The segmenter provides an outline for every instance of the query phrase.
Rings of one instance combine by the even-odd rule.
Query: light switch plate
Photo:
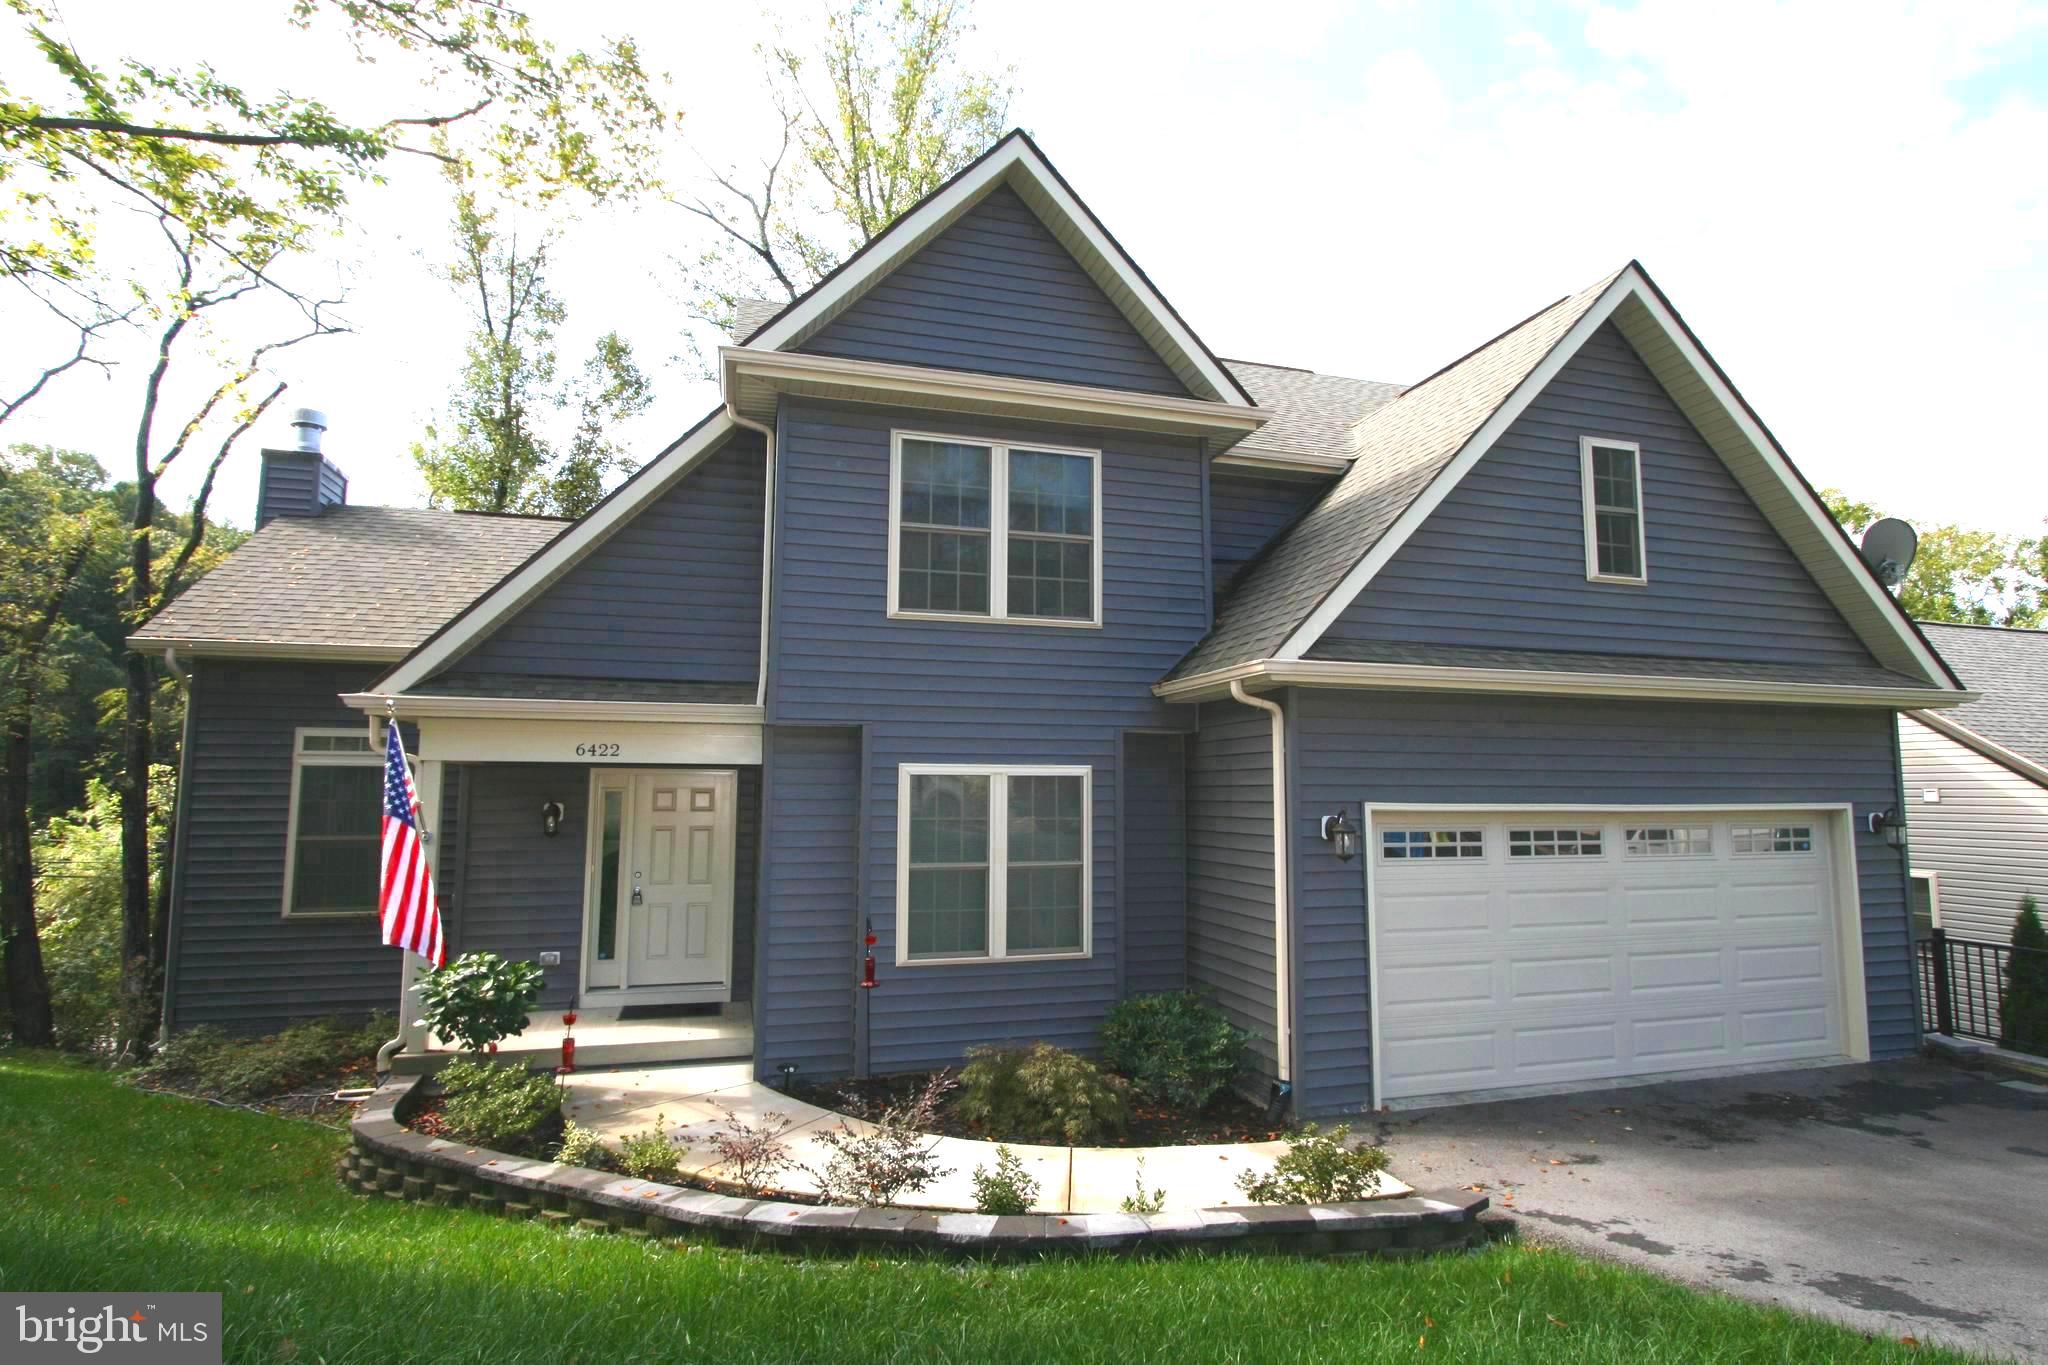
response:
[[[538,956],[539,965],[543,967],[556,967],[561,965],[562,957],[560,951],[541,951]]]

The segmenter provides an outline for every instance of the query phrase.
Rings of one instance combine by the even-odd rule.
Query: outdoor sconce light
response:
[[[1868,825],[1871,833],[1882,835],[1887,845],[1895,848],[1904,846],[1906,841],[1906,829],[1895,807],[1881,812],[1872,812],[1868,817]]]
[[[543,802],[541,813],[543,834],[547,837],[553,837],[558,834],[564,815],[564,809],[561,803],[554,801]]]
[[[780,1076],[781,1088],[784,1093],[788,1093],[794,1082],[798,1069],[798,1064],[785,1062],[778,1064],[777,1069]]]
[[[1335,815],[1324,817],[1321,822],[1321,837],[1332,846],[1334,853],[1340,861],[1348,862],[1357,855],[1359,846],[1359,831],[1349,820],[1348,813],[1341,812]]]

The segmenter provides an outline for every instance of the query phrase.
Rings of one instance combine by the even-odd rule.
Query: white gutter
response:
[[[725,406],[727,417],[738,426],[761,434],[764,440],[763,555],[761,589],[761,635],[757,671],[757,707],[765,707],[769,652],[769,639],[774,541],[777,447],[776,431],[774,427],[741,415],[728,393]]]
[[[1284,711],[1278,703],[1246,693],[1240,680],[1232,680],[1229,694],[1240,703],[1269,713],[1271,720],[1274,854],[1274,908],[1276,1047],[1277,1078],[1284,1090],[1291,1089],[1291,948],[1289,882],[1288,800]]]

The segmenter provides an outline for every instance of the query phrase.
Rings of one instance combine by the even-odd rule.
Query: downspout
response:
[[[1274,936],[1277,1088],[1275,1099],[1283,1104],[1292,1093],[1292,1030],[1291,1026],[1292,958],[1289,894],[1290,857],[1286,752],[1285,713],[1279,703],[1249,694],[1238,678],[1230,682],[1230,694],[1238,702],[1269,713],[1271,725],[1274,855]]]
[[[181,725],[177,781],[173,797],[171,863],[169,871],[168,904],[164,927],[165,934],[163,1000],[160,1016],[159,1038],[168,1038],[174,1022],[173,1002],[178,968],[177,939],[174,928],[179,918],[180,899],[184,878],[186,834],[189,815],[187,789],[194,698],[193,677],[182,669],[175,647],[165,647],[164,661],[167,672],[185,687],[185,705]]]
[[[761,634],[757,670],[757,706],[765,707],[769,656],[769,640],[774,542],[777,448],[775,428],[741,415],[728,397],[725,406],[726,415],[738,426],[758,433],[764,438],[764,482]]]

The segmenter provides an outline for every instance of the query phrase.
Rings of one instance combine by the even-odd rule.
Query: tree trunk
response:
[[[49,988],[42,959],[35,915],[29,803],[30,723],[25,700],[19,713],[7,715],[4,724],[4,774],[0,774],[0,940],[4,940],[5,977],[15,1044],[26,1047],[50,1047],[55,1041]]]
[[[146,1059],[160,1010],[153,999],[151,963],[151,912],[148,827],[149,771],[151,756],[150,667],[147,658],[130,650],[125,657],[125,709],[121,784],[122,856],[121,1010],[118,1055],[133,1062]],[[130,546],[130,581],[127,619],[132,630],[147,618],[153,594],[152,529],[157,508],[153,481],[146,476],[146,463],[138,456],[138,483]]]

